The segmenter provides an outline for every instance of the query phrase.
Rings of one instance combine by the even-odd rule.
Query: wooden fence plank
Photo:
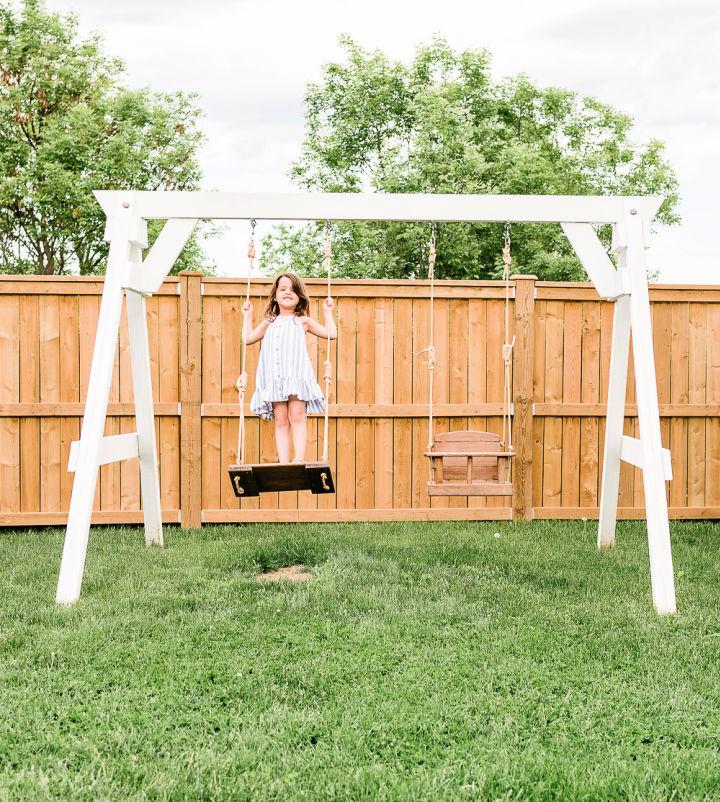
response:
[[[341,298],[338,302],[338,366],[337,397],[339,403],[356,401],[357,329],[357,301],[353,298]],[[355,419],[343,419],[336,422],[337,440],[337,450],[336,489],[338,506],[350,508],[355,506],[356,454]]]
[[[563,345],[563,321],[564,303],[556,301],[548,301],[546,307],[545,366],[545,399],[550,402],[562,400],[562,391],[563,374],[562,367]],[[543,455],[543,506],[560,506],[562,486],[562,418],[546,418],[544,432]]]
[[[221,357],[222,351],[222,303],[220,298],[202,297],[202,359],[201,382],[202,404],[220,403],[222,399]],[[222,422],[219,418],[202,417],[202,509],[221,508],[221,486],[225,484],[224,477],[226,466],[221,466],[221,434]]]
[[[600,304],[596,302],[585,302],[582,306],[583,321],[581,362],[582,366],[581,401],[585,403],[598,403],[600,399]],[[579,506],[597,506],[599,493],[598,486],[599,445],[598,441],[599,433],[598,420],[591,417],[582,417],[580,437],[580,477]]]
[[[711,403],[720,402],[720,335],[720,305],[712,305],[707,307],[707,373],[706,400]],[[718,506],[720,502],[720,419],[711,417],[706,422],[706,439],[705,502],[706,506]]]
[[[355,399],[356,403],[372,403],[375,399],[375,368],[374,364],[375,350],[375,299],[357,299],[356,384]],[[366,418],[358,418],[355,423],[356,465],[355,506],[359,508],[371,508],[375,506],[374,494],[375,486],[375,443],[374,420]]]
[[[59,297],[45,297],[40,298],[39,310],[40,318],[40,401],[45,402],[60,402],[60,368]],[[45,418],[40,421],[41,450],[40,475],[41,493],[41,510],[50,512],[61,510],[61,491],[60,476],[62,468],[67,466],[61,466],[61,428],[59,419]]]
[[[40,357],[39,352],[39,310],[38,297],[33,295],[19,297],[19,352],[23,357],[19,359],[20,381],[20,402],[33,405],[38,404],[40,399],[39,380]],[[38,473],[40,462],[40,421],[35,418],[20,417],[19,422],[21,454],[20,461],[21,512],[36,511],[40,509],[40,486]]]
[[[707,398],[706,393],[707,327],[707,307],[703,304],[692,304],[690,308],[688,368],[689,372],[688,399],[690,403],[705,403]],[[705,503],[706,421],[699,419],[688,420],[688,506],[693,507],[702,507]]]
[[[379,298],[375,300],[374,315],[374,366],[375,404],[391,405],[393,401],[393,371],[394,357],[393,344],[394,309],[392,299]],[[374,461],[374,500],[376,508],[391,508],[393,501],[393,424],[391,418],[379,418],[375,420]]]
[[[159,391],[158,400],[164,402],[179,402],[179,296],[159,297],[158,318],[159,329],[158,350],[159,378]],[[159,453],[161,501],[163,509],[180,509],[180,464],[179,460],[180,444],[180,423],[177,418],[165,417],[160,420],[158,449]]]
[[[20,315],[19,297],[13,296],[0,297],[0,402],[18,402],[20,398],[20,337],[19,333]],[[20,418],[0,418],[0,510],[4,513],[18,513],[21,509],[20,432]]]
[[[581,398],[582,354],[582,305],[577,302],[566,302],[564,314],[563,361],[563,402],[579,402]],[[561,492],[562,506],[579,507],[580,481],[580,419],[573,417],[564,417],[562,423],[562,468]]]
[[[80,358],[79,335],[79,298],[71,296],[64,296],[59,299],[59,350],[61,363],[59,399],[61,403],[80,403]],[[79,438],[79,419],[60,418],[60,503],[63,510],[69,509],[74,474],[68,473],[67,468],[71,443]]]
[[[689,393],[689,304],[683,303],[671,304],[671,374],[670,403],[683,405],[688,403]],[[677,507],[686,506],[688,495],[688,421],[681,418],[672,418],[670,422],[670,447],[673,470],[673,479],[670,485],[670,505]]]

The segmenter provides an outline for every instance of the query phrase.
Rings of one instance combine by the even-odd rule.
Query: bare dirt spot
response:
[[[307,571],[302,563],[292,566],[284,567],[257,575],[256,580],[260,582],[286,581],[297,582],[301,582],[309,580],[313,578],[313,574]]]

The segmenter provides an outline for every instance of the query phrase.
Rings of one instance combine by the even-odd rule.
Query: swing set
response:
[[[197,192],[102,191],[95,194],[107,217],[105,236],[110,245],[80,439],[71,446],[68,470],[75,472],[56,597],[58,604],[70,604],[80,597],[96,484],[101,464],[139,457],[145,541],[149,545],[163,545],[163,535],[145,299],[157,292],[200,219],[336,220],[559,223],[601,298],[613,302],[614,308],[597,544],[599,548],[611,548],[615,539],[621,461],[641,469],[645,496],[652,598],[658,614],[675,613],[676,605],[665,481],[672,478],[670,451],[662,448],[645,255],[651,223],[663,199],[655,197],[385,194],[340,193],[320,194],[248,194]],[[432,394],[429,400],[430,495],[506,494],[511,491],[509,464],[513,456],[509,388],[512,353],[506,307],[504,435],[476,432],[433,434]],[[327,457],[327,412],[322,462],[285,466],[247,466],[244,462],[244,422],[241,418],[236,477],[242,495],[301,486],[331,493],[334,486]],[[105,436],[104,431],[122,310],[126,304],[136,422],[136,432]],[[629,346],[632,334],[640,438],[623,435]],[[611,225],[615,265],[598,238],[594,225]],[[148,218],[167,221],[146,257]],[[503,260],[505,267],[506,296],[509,300],[510,241],[507,225]],[[432,332],[427,352],[432,391],[435,357]],[[434,299],[434,235],[429,265],[432,303]],[[326,237],[325,260],[330,291],[331,252]],[[243,402],[247,381],[244,366],[237,388]],[[330,392],[329,350],[325,365],[326,398]]]

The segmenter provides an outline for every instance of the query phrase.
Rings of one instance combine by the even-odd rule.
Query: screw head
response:
[[[633,208],[629,210],[631,215],[636,215],[637,213],[637,209]]]
[[[126,201],[122,203],[122,207],[126,209],[129,208],[129,202]]]

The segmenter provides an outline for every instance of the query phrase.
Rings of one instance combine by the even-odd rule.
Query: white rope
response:
[[[322,460],[324,462],[328,461],[328,453],[329,439],[328,435],[329,425],[329,415],[330,387],[332,380],[332,364],[330,360],[331,346],[330,328],[328,327],[327,332],[328,334],[326,342],[326,357],[324,362],[325,406]],[[326,223],[324,239],[324,265],[327,275],[327,298],[331,297],[331,280],[332,248],[329,233],[329,223]]]
[[[241,330],[242,349],[241,354],[241,373],[236,382],[239,398],[239,420],[237,454],[238,464],[245,465],[245,425],[244,402],[248,381],[248,376],[246,370],[246,354],[247,344],[243,333],[244,323],[244,315]],[[254,236],[255,222],[254,218],[251,222],[251,234],[248,246],[248,269],[245,302],[250,302],[250,284],[255,256],[255,243]]]
[[[505,286],[504,325],[505,334],[502,349],[502,356],[504,368],[504,390],[501,445],[509,451],[513,450],[512,439],[512,419],[511,415],[512,395],[511,385],[512,373],[512,355],[515,342],[515,336],[509,342],[509,306],[510,284],[509,278],[512,261],[510,249],[510,224],[506,222],[504,233],[504,243],[502,251],[503,265],[503,278]]]
[[[428,358],[427,363],[429,374],[428,424],[428,431],[427,452],[431,451],[434,445],[433,391],[435,370],[437,365],[436,360],[436,351],[434,343],[434,294],[435,272],[436,252],[435,237],[436,227],[433,221],[428,256],[428,276],[430,283],[430,309],[429,332],[429,345],[417,353],[416,357],[426,352]],[[431,482],[433,478],[433,467],[432,460],[429,460],[429,477]]]

